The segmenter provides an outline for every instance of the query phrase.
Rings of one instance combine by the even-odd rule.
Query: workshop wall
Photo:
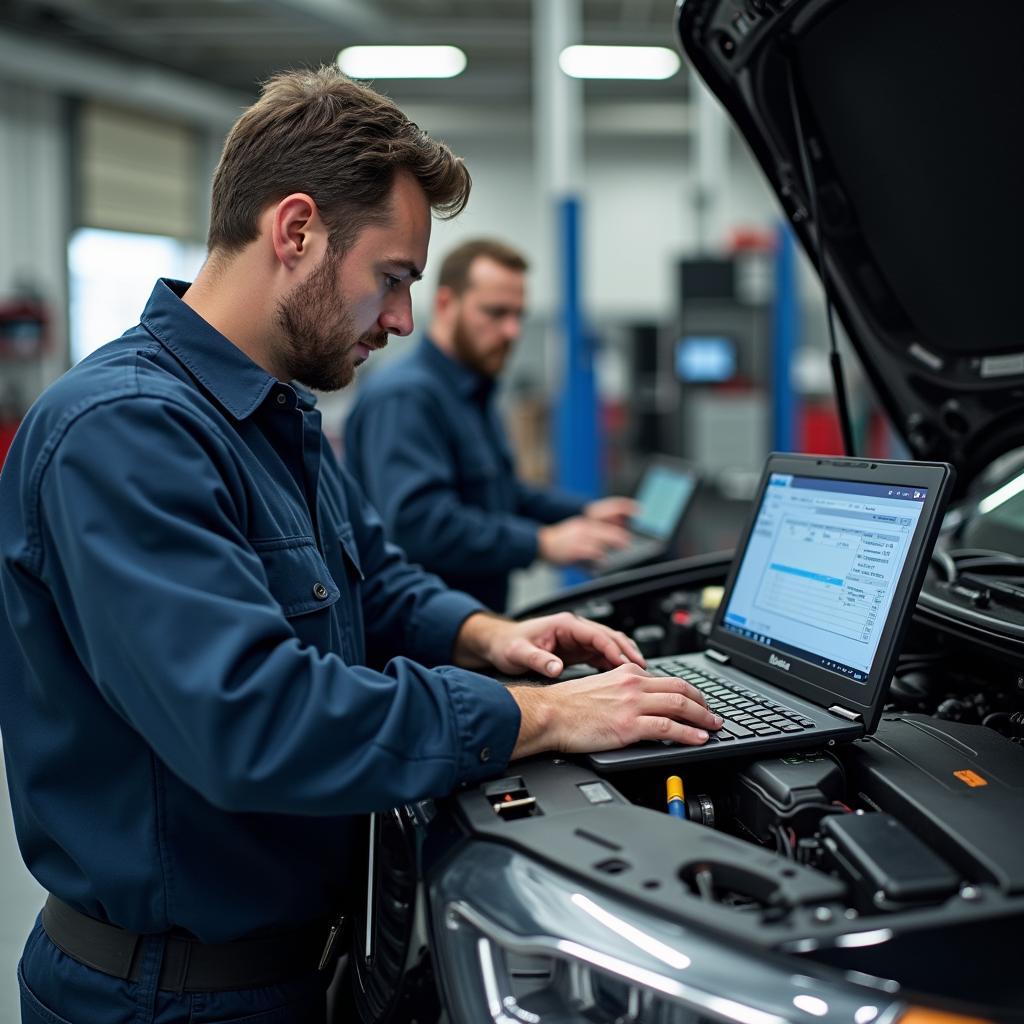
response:
[[[25,360],[6,359],[0,367],[0,401],[8,390],[37,393],[64,370],[67,345],[66,316],[66,243],[69,197],[69,139],[66,103],[59,97],[28,85],[0,80],[0,301],[31,297],[39,301],[49,313],[49,345],[42,357]]]
[[[22,408],[68,365],[68,239],[74,226],[84,225],[163,234],[201,244],[205,235],[210,177],[224,137],[223,123],[166,109],[119,109],[108,94],[95,95],[103,60],[95,57],[79,88],[64,80],[48,91],[42,83],[6,82],[0,90],[0,300],[30,289],[42,299],[51,317],[51,345],[45,358],[26,365],[0,365],[0,396],[13,389]],[[691,133],[678,130],[689,110],[682,100],[676,104],[588,107],[582,184],[584,301],[588,321],[600,337],[609,327],[634,321],[669,322],[677,311],[676,261],[699,246]],[[534,166],[529,109],[480,107],[474,115],[457,105],[404,106],[410,116],[465,157],[475,181],[469,208],[453,222],[435,222],[432,246],[434,259],[413,297],[418,330],[426,326],[439,255],[466,237],[489,233],[520,245],[531,260],[529,323],[509,378],[529,390],[531,382],[542,382],[538,398],[549,399],[559,377],[559,355],[548,342],[559,282],[550,237],[554,220]],[[743,145],[732,138],[727,175],[716,195],[716,223],[727,228],[709,241],[725,246],[728,226],[771,227],[779,213]],[[329,399],[324,420],[340,424],[352,395],[347,392]],[[603,378],[620,378],[613,352],[602,364]],[[399,341],[374,361],[377,367],[407,348]]]

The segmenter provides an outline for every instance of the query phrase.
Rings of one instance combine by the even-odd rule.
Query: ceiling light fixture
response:
[[[344,73],[356,79],[409,78],[451,78],[457,76],[465,69],[467,62],[465,53],[457,47],[449,46],[381,45],[363,45],[344,48],[338,53],[337,64]]]
[[[661,80],[669,78],[679,70],[681,62],[677,53],[666,47],[573,45],[562,51],[559,58],[559,64],[563,72],[572,77],[584,79],[614,79]]]

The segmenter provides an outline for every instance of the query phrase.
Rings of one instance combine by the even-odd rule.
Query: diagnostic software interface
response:
[[[695,480],[691,475],[675,471],[663,466],[652,466],[645,473],[636,497],[641,511],[630,520],[630,526],[634,531],[661,539],[668,539],[680,517],[695,485]]]
[[[926,489],[771,474],[722,622],[727,631],[794,655],[863,684],[867,680],[926,497]]]

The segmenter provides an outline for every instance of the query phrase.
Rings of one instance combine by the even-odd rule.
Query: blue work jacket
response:
[[[469,593],[499,612],[506,606],[510,570],[529,566],[538,556],[538,527],[581,513],[584,501],[563,491],[529,485],[516,478],[512,454],[494,402],[494,381],[449,358],[426,337],[410,355],[367,377],[345,426],[345,464],[382,515],[390,539],[402,547],[410,559],[442,577],[451,586]]]
[[[210,943],[308,922],[334,911],[361,882],[350,869],[360,814],[451,791],[503,769],[520,726],[518,707],[494,680],[444,664],[462,622],[481,606],[410,564],[386,539],[378,516],[332,457],[310,394],[269,376],[179,299],[187,284],[157,283],[140,324],[75,367],[43,394],[25,418],[0,477],[0,719],[16,828],[24,861],[43,886],[87,914],[139,933],[181,928]]]

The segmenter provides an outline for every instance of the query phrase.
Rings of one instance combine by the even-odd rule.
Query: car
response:
[[[1017,281],[1024,220],[1022,134],[1010,118],[1024,94],[1024,5],[1015,0],[682,0],[675,11],[681,49],[743,134],[821,279],[873,389],[912,458],[953,463],[958,486],[875,734],[834,749],[694,765],[685,772],[687,821],[666,813],[664,768],[599,775],[582,759],[547,755],[516,763],[499,778],[448,797],[374,816],[367,845],[367,899],[352,934],[350,1014],[373,1024],[400,1020],[537,1024],[581,1022],[805,1024],[816,1019],[853,1024],[1024,1020],[1024,981],[1019,952],[1024,926],[1024,476],[1024,330]],[[582,584],[526,611],[576,610],[629,631],[655,624],[661,654],[702,649],[730,559],[721,554],[670,562]]]

